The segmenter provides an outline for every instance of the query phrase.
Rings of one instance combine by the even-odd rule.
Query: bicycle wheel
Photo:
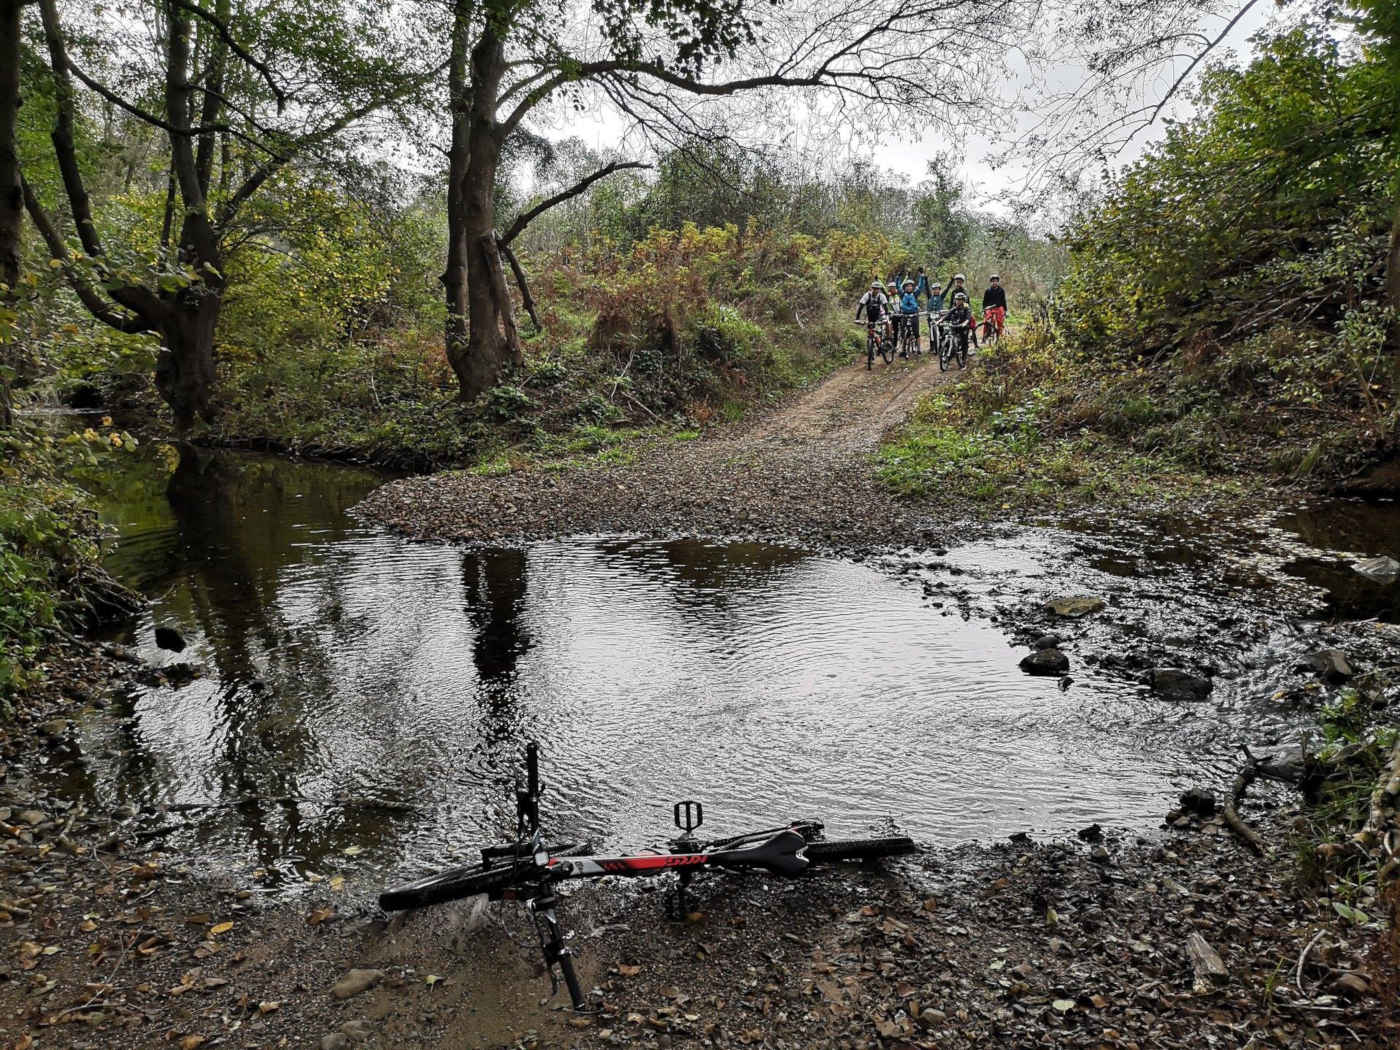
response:
[[[515,865],[507,863],[487,866],[481,864],[450,869],[385,891],[379,895],[379,906],[388,912],[428,906],[492,891],[509,885],[515,877]]]
[[[896,347],[894,340],[887,338],[881,341],[880,349],[882,358],[887,365],[892,363],[895,357]]]
[[[867,342],[867,370],[872,369],[876,351],[876,340],[873,334],[868,331]]]
[[[830,862],[844,860],[868,860],[908,854],[916,851],[916,843],[910,838],[903,835],[869,839],[833,840],[821,840],[810,842],[805,849],[805,855],[813,862]]]
[[[939,345],[939,361],[940,371],[947,371],[953,351],[953,346],[954,338],[951,333],[941,333]]]
[[[969,350],[967,341],[960,341],[956,350],[958,366],[961,370],[967,366]]]

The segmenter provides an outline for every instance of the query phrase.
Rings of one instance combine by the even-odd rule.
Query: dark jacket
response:
[[[1006,295],[1004,287],[997,285],[988,287],[984,292],[982,299],[982,305],[984,310],[990,307],[999,307],[1005,310],[1007,306]]]

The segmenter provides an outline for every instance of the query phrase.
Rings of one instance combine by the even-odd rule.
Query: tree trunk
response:
[[[17,113],[20,103],[19,57],[20,47],[20,0],[0,0],[0,283],[6,286],[0,293],[0,304],[14,300],[20,273],[20,249],[23,212],[23,201],[15,136]],[[9,427],[12,423],[9,378],[5,370],[11,363],[8,325],[0,333],[0,426]]]
[[[506,69],[503,41],[488,21],[471,53],[471,106],[467,129],[467,166],[461,188],[461,237],[456,247],[465,266],[467,331],[465,349],[449,340],[449,359],[458,377],[461,399],[471,401],[496,384],[506,363],[520,364],[523,356],[496,238],[493,193],[503,139],[496,117],[501,82]]]
[[[1390,238],[1387,260],[1386,295],[1387,304],[1396,317],[1392,322],[1390,338],[1392,349],[1400,349],[1400,200],[1397,200]]]
[[[444,336],[446,356],[458,377],[462,395],[466,397],[466,385],[463,378],[467,360],[468,329],[467,324],[467,248],[464,198],[470,165],[470,129],[471,112],[467,79],[467,62],[472,6],[471,0],[456,0],[454,7],[455,16],[449,63],[449,102],[452,124],[447,189],[448,248],[446,267],[441,279],[445,293],[447,313]]]
[[[182,432],[188,429],[198,417],[211,417],[211,397],[215,380],[214,337],[221,306],[221,295],[214,289],[199,287],[185,291],[168,303],[172,311],[160,327],[163,344],[157,358],[155,379],[158,390],[172,410],[177,428]]]

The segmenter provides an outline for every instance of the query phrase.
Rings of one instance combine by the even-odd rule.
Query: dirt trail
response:
[[[842,369],[819,386],[764,417],[691,441],[657,440],[639,448],[630,464],[553,471],[529,471],[491,478],[459,473],[402,480],[378,489],[358,509],[365,517],[417,537],[476,541],[539,537],[579,532],[771,536],[827,545],[847,543],[861,533],[902,534],[917,527],[909,507],[894,500],[875,481],[870,461],[883,436],[906,419],[922,394],[958,379],[961,371],[940,372],[936,361],[925,357],[866,370],[863,360]]]

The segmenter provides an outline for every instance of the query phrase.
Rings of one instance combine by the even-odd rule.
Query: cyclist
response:
[[[965,351],[967,342],[970,337],[973,346],[978,346],[977,341],[974,315],[970,307],[967,294],[956,290],[953,294],[953,305],[946,315],[945,320],[950,324],[954,337],[958,339]]]
[[[965,285],[966,278],[964,274],[957,272],[954,276],[946,294],[946,300],[950,305],[958,293],[962,293],[967,294],[970,302],[970,293]]]
[[[869,288],[859,301],[855,315],[856,319],[860,319],[862,308],[866,313],[866,317],[869,322],[877,324],[883,322],[888,327],[890,308],[890,302],[882,288],[881,282],[877,279],[872,281]]]
[[[912,330],[915,352],[920,353],[918,317],[919,307],[915,281],[911,278],[906,277],[903,282],[903,290],[900,299],[900,324]],[[908,356],[901,351],[901,357]]]
[[[1005,289],[1001,286],[999,275],[994,273],[989,276],[989,286],[984,292],[982,301],[984,320],[991,320],[994,324],[998,336],[1003,334],[1007,305]]]

